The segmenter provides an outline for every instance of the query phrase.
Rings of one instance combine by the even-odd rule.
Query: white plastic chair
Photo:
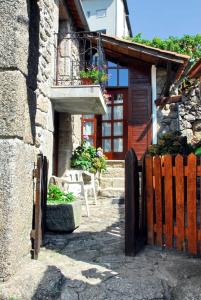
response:
[[[84,187],[85,195],[88,199],[88,191],[92,190],[94,197],[94,204],[97,204],[97,199],[95,183],[95,176],[94,174],[87,171],[82,171],[82,175],[84,183]],[[84,176],[86,177],[87,181],[84,180]]]
[[[77,196],[81,194],[85,195],[84,196],[86,207],[87,212],[87,216],[89,216],[88,194],[88,191],[91,190],[93,191],[94,197],[94,204],[96,204],[97,200],[95,188],[95,181],[94,174],[92,174],[86,171],[72,170],[68,170],[65,175],[66,178],[69,186],[68,187],[68,191],[71,192],[75,193]],[[89,177],[89,183],[84,184],[83,174],[84,174]]]

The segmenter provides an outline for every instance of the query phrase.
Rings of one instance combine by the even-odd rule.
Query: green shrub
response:
[[[65,192],[61,191],[61,190],[57,185],[51,184],[50,183],[48,190],[48,195],[47,199],[48,203],[55,204],[65,204],[73,202],[76,198],[76,196],[71,192]]]
[[[187,143],[187,139],[185,136],[181,136],[181,133],[179,132],[174,132],[170,133],[167,133],[163,135],[158,139],[158,143],[149,147],[148,153],[151,155],[162,155],[169,154],[174,155],[178,154],[187,155],[194,151],[192,145],[191,145]]]
[[[161,49],[175,52],[188,55],[194,59],[196,60],[200,58],[201,56],[201,34],[191,35],[184,35],[183,37],[179,37],[171,36],[166,39],[162,39],[158,37],[155,37],[151,40],[143,38],[141,33],[138,33],[138,34],[131,38],[130,37],[126,38],[134,42]]]
[[[74,151],[71,160],[71,167],[77,169],[85,170],[90,172],[93,173],[101,172],[105,170],[106,170],[106,157],[103,153],[103,150],[100,148],[96,149],[95,147],[91,146],[90,146],[87,141],[83,142],[81,146],[77,147]]]

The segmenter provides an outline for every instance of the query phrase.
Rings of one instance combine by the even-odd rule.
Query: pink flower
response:
[[[103,157],[103,151],[99,150],[97,152],[97,156],[99,157]]]
[[[83,138],[85,140],[89,140],[89,136],[88,135],[84,135]]]

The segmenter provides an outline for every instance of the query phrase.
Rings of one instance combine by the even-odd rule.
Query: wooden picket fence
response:
[[[145,187],[146,218],[147,234],[147,243],[151,245],[155,245],[171,249],[175,249],[193,254],[201,254],[201,212],[200,208],[201,202],[201,158],[194,155],[195,154],[191,154],[186,157],[179,155],[175,156],[167,155],[161,157],[157,156],[154,157],[150,156],[145,156],[145,178],[146,176]]]

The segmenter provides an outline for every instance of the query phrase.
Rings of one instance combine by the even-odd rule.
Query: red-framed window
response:
[[[110,159],[124,159],[127,148],[127,126],[126,122],[127,116],[126,117],[127,111],[127,103],[128,93],[127,89],[114,89],[108,91],[111,95],[110,101],[108,101],[108,105],[107,114],[101,117],[101,129],[98,133],[99,135],[101,131],[101,145],[106,156]]]
[[[82,141],[87,140],[92,146],[96,147],[97,128],[97,125],[96,116],[92,114],[83,114],[82,117]]]

